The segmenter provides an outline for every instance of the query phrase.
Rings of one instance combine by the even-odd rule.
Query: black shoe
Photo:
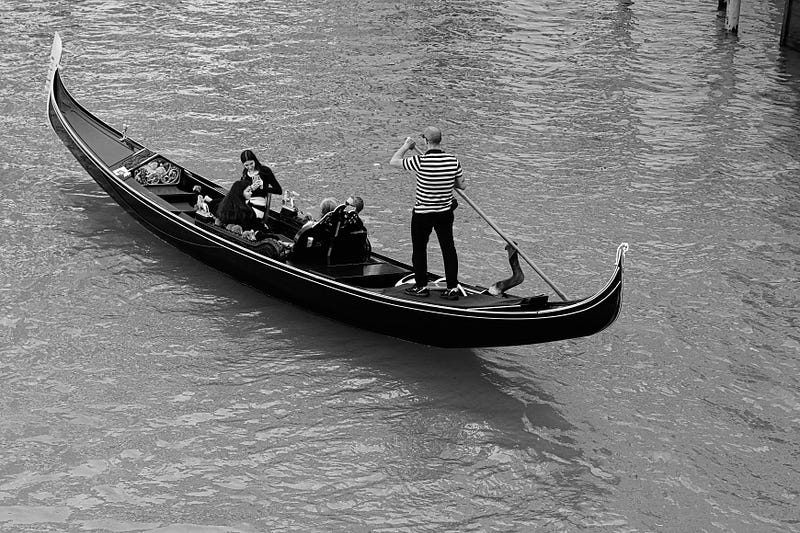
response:
[[[447,300],[459,300],[459,292],[458,288],[449,288],[441,291],[440,297]]]
[[[429,289],[426,287],[420,287],[415,285],[405,289],[404,292],[405,294],[420,297],[425,297],[429,296]]]

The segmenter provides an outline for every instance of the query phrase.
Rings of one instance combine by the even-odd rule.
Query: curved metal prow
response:
[[[50,62],[47,79],[47,92],[49,96],[48,101],[48,108],[45,112],[49,114],[49,106],[50,98],[52,98],[53,86],[55,75],[59,69],[63,50],[62,41],[57,31],[54,35],[54,37],[50,55]]]
[[[618,247],[616,254],[615,262],[619,267],[623,266],[625,255],[629,249],[629,244],[626,242],[622,242]]]

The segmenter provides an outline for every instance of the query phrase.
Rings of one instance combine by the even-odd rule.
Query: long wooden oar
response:
[[[508,244],[516,250],[519,254],[533,269],[557,294],[562,300],[567,301],[568,299],[566,295],[539,269],[515,243],[467,196],[465,192],[460,189],[455,189],[464,200],[497,232],[499,236],[505,240]],[[416,146],[412,147],[420,156],[423,152]]]

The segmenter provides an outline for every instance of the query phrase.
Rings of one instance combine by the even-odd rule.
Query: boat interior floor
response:
[[[457,300],[447,300],[440,297],[445,287],[430,286],[429,296],[423,297],[406,294],[405,290],[410,285],[404,285],[383,289],[379,292],[385,295],[406,300],[424,302],[450,307],[470,309],[479,308],[492,308],[521,307],[527,311],[533,311],[547,307],[548,297],[544,294],[531,297],[523,297],[506,295],[502,296],[493,296],[486,291],[478,292],[469,289],[465,291],[467,295],[460,295]]]
[[[330,265],[323,263],[299,263],[289,260],[290,264],[306,269],[341,282],[366,288],[381,288],[392,287],[404,277],[408,276],[411,272],[406,268],[389,263],[375,260],[369,260],[365,262],[346,264]]]

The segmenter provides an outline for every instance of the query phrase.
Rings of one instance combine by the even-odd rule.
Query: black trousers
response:
[[[412,262],[415,274],[415,285],[424,286],[428,283],[427,270],[427,246],[431,232],[435,230],[443,256],[445,275],[448,288],[455,288],[458,284],[458,259],[453,237],[454,212],[451,210],[446,212],[419,214],[415,212],[412,215],[411,226],[412,248]]]

